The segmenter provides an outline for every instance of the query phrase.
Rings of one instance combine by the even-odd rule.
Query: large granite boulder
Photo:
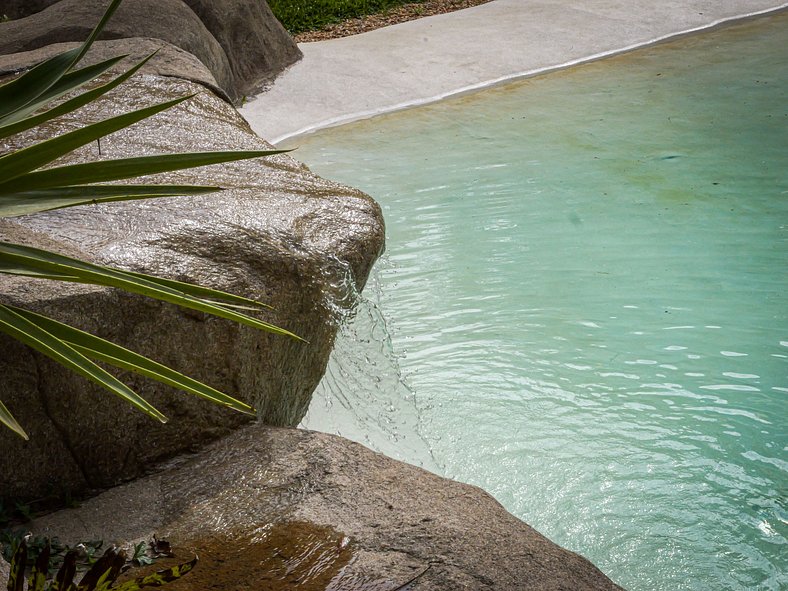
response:
[[[190,281],[257,298],[273,306],[265,318],[302,336],[307,342],[276,336],[110,289],[0,276],[0,299],[50,315],[135,349],[253,404],[264,422],[290,426],[299,423],[326,365],[336,331],[336,309],[352,290],[360,289],[383,244],[383,223],[378,204],[362,193],[318,178],[286,154],[267,158],[162,175],[160,181],[223,186],[229,190],[208,196],[86,206],[0,221],[0,239],[27,243],[125,268]],[[26,443],[4,428],[0,432],[0,497],[32,498],[108,485],[140,475],[152,464],[231,432],[249,418],[130,374],[122,376],[173,421],[162,426],[101,389],[0,334],[0,397],[32,436]],[[195,97],[170,110],[101,140],[101,157],[95,143],[68,157],[71,162],[179,151],[269,149],[230,105],[196,83],[152,75],[138,75],[92,107],[0,143],[0,152],[126,110],[194,93]]]
[[[200,565],[172,589],[190,590],[297,589],[304,591],[332,589],[382,591],[396,588],[422,573],[408,589],[449,591],[612,590],[620,589],[584,558],[560,548],[508,512],[479,488],[455,482],[378,454],[339,437],[307,431],[253,425],[239,431],[178,466],[102,494],[74,510],[61,511],[33,523],[30,528],[35,534],[56,535],[66,542],[95,539],[126,542],[155,535],[170,541],[180,561],[199,554]]]
[[[123,55],[129,56],[121,63],[125,70],[154,54],[139,71],[143,73],[178,78],[201,84],[230,103],[230,98],[218,84],[214,76],[200,60],[190,53],[160,39],[142,38],[133,38],[96,41],[79,65],[85,66]],[[40,48],[8,55],[0,55],[0,78],[24,71],[51,57],[79,46],[77,41],[51,44]]]
[[[0,0],[0,16],[10,19],[17,19],[25,17],[38,12],[57,2],[59,0]]]
[[[181,0],[125,0],[104,28],[101,39],[135,38],[140,37],[161,39],[194,55],[208,68],[222,89],[234,100],[250,93],[301,57],[300,51],[275,18],[264,1],[250,0],[220,0],[209,2],[189,0],[188,5]],[[84,41],[109,4],[106,0],[61,0],[23,18],[0,24],[0,54],[10,54],[32,50],[56,43]],[[0,0],[0,15],[4,9]]]
[[[270,81],[282,70],[300,59],[302,55],[297,46],[284,28],[274,16],[265,0],[184,0],[198,16],[226,52],[233,75],[236,91],[243,95],[254,93],[262,84]]]
[[[212,73],[222,87],[234,96],[232,73],[227,57],[222,48],[191,9],[180,0],[125,0],[104,28],[101,38],[110,39],[137,37],[150,37],[162,39],[196,56]],[[100,0],[62,0],[28,17],[0,24],[0,54],[11,54],[35,49],[58,42],[84,41],[98,22],[106,9],[107,2]]]

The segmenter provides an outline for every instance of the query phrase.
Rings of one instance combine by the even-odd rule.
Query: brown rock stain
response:
[[[390,587],[355,574],[343,572],[353,559],[353,545],[349,538],[331,528],[300,521],[284,521],[266,524],[249,533],[232,534],[224,533],[180,543],[174,548],[178,558],[158,561],[150,570],[159,570],[187,560],[193,555],[198,555],[200,560],[193,571],[167,586],[174,591],[244,591],[255,590],[276,591],[297,589],[303,591],[385,591]],[[134,577],[139,576],[147,571],[134,570]]]

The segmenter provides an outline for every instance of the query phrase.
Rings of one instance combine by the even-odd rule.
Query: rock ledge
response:
[[[228,591],[256,588],[262,582],[270,582],[273,589],[387,591],[425,571],[409,589],[451,591],[620,590],[586,559],[558,547],[509,513],[481,489],[441,478],[418,468],[388,458],[339,437],[307,431],[252,425],[235,433],[197,455],[161,473],[112,490],[85,503],[81,508],[59,512],[32,524],[35,533],[58,535],[64,540],[94,539],[97,534],[107,541],[129,541],[155,534],[170,540],[182,561],[197,552],[203,564],[171,589],[205,590],[222,581],[218,588]]]
[[[261,421],[277,425],[296,425],[305,413],[313,391],[324,371],[337,329],[336,305],[362,286],[383,245],[384,229],[379,205],[363,193],[322,179],[285,154],[271,157],[161,175],[159,182],[226,187],[222,192],[209,195],[85,206],[0,221],[0,236],[6,241],[30,244],[109,265],[197,283],[258,299],[274,307],[265,319],[305,338],[308,344],[110,289],[0,276],[0,300],[43,313],[138,351],[256,406]],[[0,334],[0,391],[4,402],[32,437],[27,443],[4,428],[0,433],[0,498],[31,499],[110,486],[143,473],[150,465],[233,431],[249,418],[131,374],[122,377],[172,420],[164,426],[131,408],[100,388]],[[175,152],[272,148],[252,132],[233,107],[198,84],[147,73],[135,77],[91,107],[0,143],[0,152],[137,107],[196,93],[191,100],[101,140],[101,157],[95,143],[67,157],[70,162]]]

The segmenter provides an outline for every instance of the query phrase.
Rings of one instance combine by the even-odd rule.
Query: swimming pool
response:
[[[379,263],[359,311],[350,319],[305,425],[342,433],[386,452],[485,488],[513,512],[556,542],[586,556],[627,589],[780,589],[788,585],[786,484],[788,473],[785,400],[788,393],[788,148],[786,15],[778,15],[446,102],[325,131],[300,140],[296,156],[321,175],[364,189],[382,204],[387,221],[388,253]]]

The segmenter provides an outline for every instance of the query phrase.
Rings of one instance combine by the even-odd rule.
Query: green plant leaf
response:
[[[25,440],[29,439],[28,435],[16,420],[4,404],[0,400],[0,423],[1,423],[16,433]]]
[[[119,575],[126,561],[126,555],[124,551],[119,551],[116,547],[112,546],[105,551],[105,552],[85,574],[77,587],[77,591],[103,591],[107,590]]]
[[[228,293],[197,285],[129,271],[123,271],[128,275],[151,281],[165,287],[199,298],[208,300],[212,303],[227,308],[255,312],[263,310],[272,310],[272,307],[260,302]],[[81,278],[64,273],[45,272],[5,262],[0,258],[0,273],[32,277],[36,278],[62,281],[81,282]]]
[[[116,87],[136,73],[157,52],[155,52],[122,74],[105,84],[82,93],[40,114],[26,117],[21,120],[17,121],[17,112],[6,118],[0,128],[0,139],[7,137],[33,127],[54,118],[73,111],[95,100]],[[108,68],[123,57],[111,59],[89,67],[96,69],[101,65],[109,64]],[[88,67],[65,76],[61,83],[67,80],[74,81],[77,74],[88,69]],[[36,109],[42,106],[45,101],[39,99],[36,103]],[[69,91],[77,88],[81,84],[71,84]],[[55,92],[51,90],[48,94]]]
[[[45,93],[55,84],[77,63],[82,59],[109,19],[119,6],[122,0],[113,0],[88,38],[81,46],[52,57],[35,67],[16,79],[0,87],[0,118],[4,118],[34,101]]]
[[[75,48],[48,59],[17,78],[6,84],[0,86],[0,118],[4,118],[33,101],[43,94],[64,75],[74,63],[80,52],[80,48]]]
[[[254,408],[209,386],[182,374],[168,367],[111,342],[47,317],[12,306],[7,306],[12,310],[24,318],[56,337],[62,340],[87,357],[100,361],[119,368],[129,370],[235,410],[248,414],[255,414]]]
[[[28,591],[45,591],[45,585],[48,574],[48,569],[51,551],[51,547],[48,540],[40,551],[28,580]]]
[[[127,582],[118,586],[114,591],[137,591],[145,587],[156,587],[165,585],[185,575],[192,570],[199,560],[197,556],[189,562],[156,572],[156,573]]]
[[[62,77],[42,95],[0,120],[0,137],[6,137],[23,129],[29,128],[57,115],[53,115],[46,118],[36,118],[35,122],[21,127],[21,129],[17,129],[12,124],[22,125],[22,120],[28,121],[32,119],[29,115],[42,108],[49,102],[54,100],[92,80],[118,62],[127,56],[119,56],[70,73]],[[14,127],[10,133],[5,129]]]
[[[0,157],[0,178],[4,179],[4,186],[8,185],[18,177],[43,166],[82,146],[133,124],[176,105],[194,95],[190,95],[113,117],[35,144]],[[74,184],[63,182],[63,185]]]
[[[198,285],[134,272],[125,272],[130,275],[149,280],[154,281],[158,284],[198,298],[210,300],[218,305],[235,309],[251,311],[272,310],[272,307],[264,303],[251,299]]]
[[[69,187],[44,189],[5,194],[0,194],[0,217],[12,217],[72,206],[127,200],[145,199],[153,197],[161,197],[195,195],[223,190],[219,187],[175,185],[88,185]]]
[[[9,268],[28,270],[32,272],[41,271],[47,274],[62,275],[65,281],[68,276],[79,282],[120,288],[130,292],[143,295],[238,322],[262,330],[294,338],[303,341],[300,337],[284,329],[225,307],[217,303],[189,295],[168,286],[168,280],[162,281],[155,277],[138,274],[131,274],[118,270],[89,263],[36,248],[8,243],[0,242],[0,272],[11,272]],[[216,291],[219,300],[224,296],[223,292]]]
[[[107,8],[98,24],[95,26],[87,40],[83,44],[77,57],[74,63],[78,63],[84,56],[103,29],[106,24],[119,6],[122,0],[113,0]]]
[[[42,106],[47,102],[55,100],[67,93],[77,89],[86,83],[93,80],[127,57],[129,54],[123,54],[77,69],[71,70],[41,96],[37,100]],[[145,63],[150,57],[150,56],[140,63]]]
[[[72,591],[76,586],[72,583],[76,574],[76,565],[78,554],[76,550],[71,550],[65,555],[62,565],[56,574],[49,591]]]
[[[290,150],[262,150],[260,151],[226,151],[168,154],[102,161],[56,167],[41,171],[31,172],[12,182],[3,182],[0,186],[0,194],[20,191],[112,181],[215,164],[274,155],[288,152]]]
[[[0,330],[81,375],[93,381],[122,398],[137,408],[162,422],[166,422],[166,417],[131,389],[63,341],[50,334],[18,314],[5,305],[0,304]]]
[[[20,266],[10,263],[5,263],[0,260],[0,273],[14,275],[30,277],[41,279],[47,279],[52,280],[78,282],[78,278],[64,274],[50,273],[45,273],[28,268],[24,268]]]
[[[7,587],[7,591],[23,591],[24,583],[25,579],[24,575],[27,559],[27,545],[24,538],[17,548],[14,554],[11,562],[8,582]]]

